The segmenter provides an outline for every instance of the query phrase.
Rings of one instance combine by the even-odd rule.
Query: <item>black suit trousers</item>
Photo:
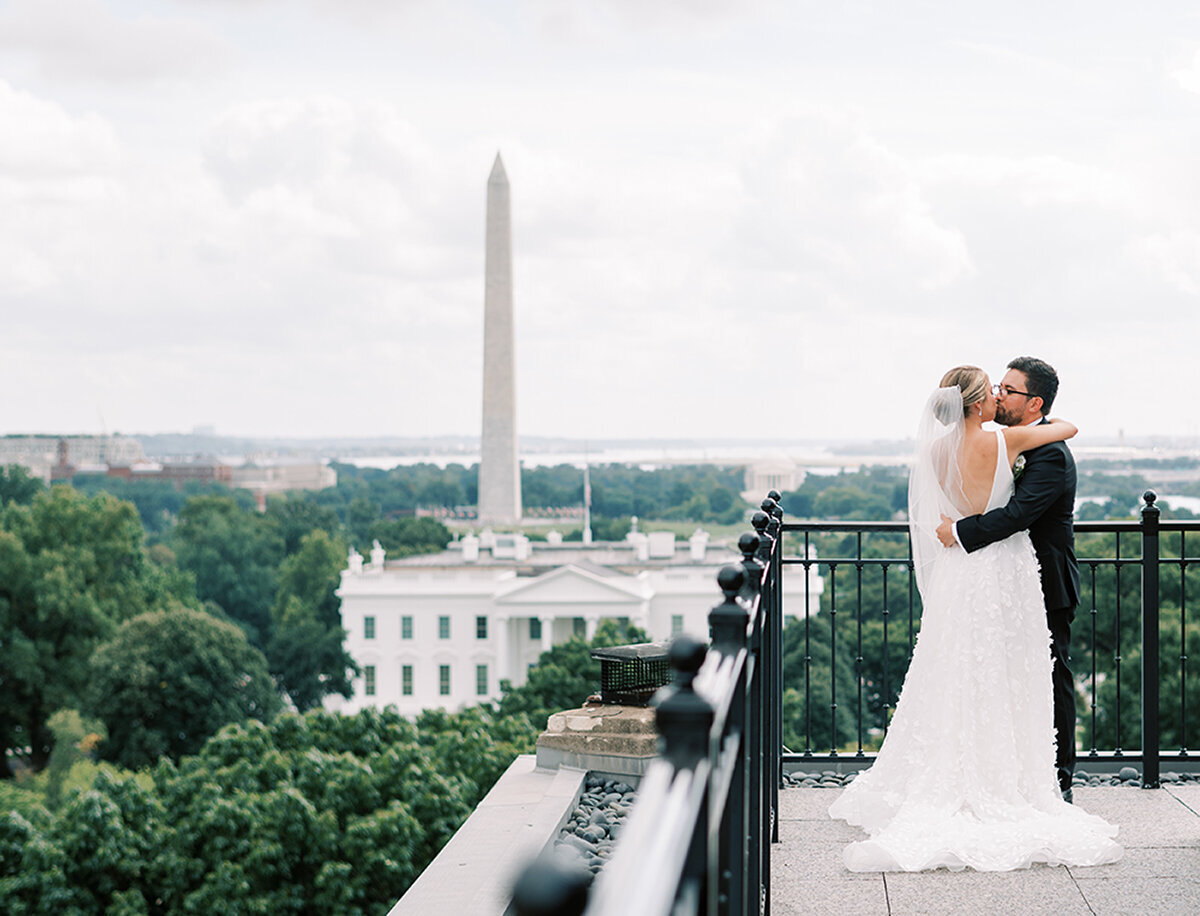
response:
[[[1056,734],[1056,765],[1060,788],[1065,789],[1071,787],[1076,760],[1075,734],[1076,720],[1076,708],[1073,676],[1068,664],[1070,636],[1070,625],[1074,616],[1074,607],[1047,610],[1047,619],[1052,639],[1051,652],[1053,659],[1053,694],[1054,722]]]

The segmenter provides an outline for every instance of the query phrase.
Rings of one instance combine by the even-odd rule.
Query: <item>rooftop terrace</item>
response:
[[[1119,863],[1089,868],[1045,867],[1000,873],[934,871],[918,873],[857,874],[844,869],[842,848],[863,836],[860,830],[828,817],[827,809],[841,790],[837,788],[787,789],[780,794],[780,843],[772,849],[771,913],[775,916],[851,913],[860,916],[911,914],[1054,914],[1058,916],[1107,916],[1113,914],[1193,914],[1200,913],[1200,784],[1190,783],[1149,790],[1129,787],[1076,787],[1075,804],[1118,825],[1125,855]]]
[[[911,576],[911,556],[874,555],[863,550],[864,537],[904,529],[889,523],[784,523],[772,498],[754,520],[755,532],[738,540],[744,564],[723,569],[717,580],[726,599],[709,614],[711,646],[681,636],[670,647],[676,682],[656,707],[661,756],[648,763],[629,822],[586,902],[586,916],[683,913],[868,914],[931,913],[1200,914],[1200,783],[1160,782],[1160,768],[1195,771],[1188,723],[1195,672],[1187,667],[1187,650],[1160,651],[1160,638],[1187,627],[1187,597],[1194,594],[1196,522],[1160,523],[1153,494],[1147,493],[1142,522],[1089,523],[1087,529],[1113,536],[1115,557],[1080,557],[1091,581],[1090,633],[1084,637],[1092,671],[1078,679],[1087,683],[1093,724],[1107,710],[1094,700],[1104,683],[1115,682],[1113,720],[1119,723],[1122,698],[1141,715],[1123,732],[1118,725],[1108,745],[1084,744],[1079,764],[1090,772],[1115,766],[1133,771],[1141,786],[1075,786],[1075,804],[1118,825],[1125,857],[1114,865],[1086,868],[1041,866],[1013,872],[851,873],[842,865],[843,849],[863,832],[827,815],[841,788],[785,788],[783,774],[795,767],[857,771],[874,757],[864,745],[865,676],[862,650],[864,571],[878,565],[883,579],[883,647],[888,647],[888,568]],[[820,750],[807,720],[800,752],[787,750],[780,739],[782,695],[782,566],[824,563],[834,590],[837,566],[847,569],[858,605],[842,606],[844,639],[857,635],[856,681],[848,690],[857,748]],[[529,834],[534,810],[550,829],[519,838],[529,852],[548,844],[577,797],[563,786],[564,772],[542,776],[548,788],[505,787],[510,771],[480,808],[516,805],[501,821],[511,837],[500,845],[509,855],[518,845],[514,828]],[[503,912],[503,887],[510,887],[516,857],[465,855],[439,858],[418,883],[446,885],[435,877],[439,867],[452,866],[461,885],[464,868],[486,863],[498,893],[487,913]],[[1140,634],[1117,632],[1109,644],[1098,626],[1097,571],[1111,568],[1116,585],[1134,585],[1133,594],[1114,596],[1115,622],[1140,623]],[[853,556],[809,559],[807,540],[814,529],[845,531]],[[785,555],[781,545],[786,531],[804,537],[804,549]],[[1112,674],[1101,678],[1095,659],[1107,651],[1114,655]],[[539,888],[567,888],[570,882],[546,871]],[[827,637],[833,649],[838,605],[831,597]],[[1178,672],[1178,685],[1160,696],[1160,677]],[[518,913],[580,913],[584,909],[520,909]],[[1123,654],[1139,657],[1136,671],[1121,668]],[[1172,618],[1159,613],[1165,585]],[[831,691],[827,701],[836,725],[837,698]],[[1175,728],[1166,746],[1159,739],[1167,726]],[[498,823],[491,823],[487,839],[495,845]],[[1160,530],[1174,538],[1160,551]],[[1129,750],[1130,739],[1141,739],[1142,750]],[[477,888],[487,881],[477,872],[471,880]],[[468,905],[443,910],[469,913]]]

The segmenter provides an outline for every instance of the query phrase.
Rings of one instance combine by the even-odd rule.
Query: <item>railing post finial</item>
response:
[[[710,633],[714,647],[725,653],[731,652],[745,646],[749,614],[746,608],[739,602],[738,597],[742,591],[747,577],[740,566],[731,566],[722,567],[717,576],[718,583],[724,594],[724,601],[711,610],[709,616]]]
[[[761,504],[760,507],[772,517],[781,521],[783,516],[783,510],[780,504],[781,494],[776,490],[771,490]]]
[[[750,522],[758,535],[759,541],[757,556],[760,561],[766,562],[770,556],[774,540],[772,535],[768,534],[768,526],[772,517],[765,511],[755,511]]]
[[[580,916],[586,907],[593,876],[578,858],[571,859],[563,850],[552,850],[539,856],[520,873],[513,888],[511,912],[518,916]]]
[[[756,557],[760,544],[758,533],[746,532],[740,536],[737,545],[743,556],[742,566],[744,571],[745,581],[741,591],[741,596],[751,603],[761,590],[763,571],[765,567]]]
[[[768,522],[766,528],[766,532],[774,541],[779,535],[781,530],[783,513],[781,508],[775,500],[770,497],[766,497],[761,504],[761,509],[768,515]]]
[[[714,710],[707,700],[695,693],[693,683],[707,655],[706,645],[685,634],[673,640],[669,648],[670,662],[676,673],[674,683],[659,690],[656,714],[656,725],[659,732],[659,754],[677,769],[690,769],[708,753],[709,734],[714,718]]]

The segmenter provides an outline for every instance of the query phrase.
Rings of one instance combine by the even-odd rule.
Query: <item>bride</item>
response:
[[[873,766],[855,779],[830,807],[830,815],[864,828],[870,838],[847,846],[843,860],[851,871],[912,871],[939,868],[1003,871],[1039,864],[1094,865],[1117,861],[1124,851],[1114,840],[1118,828],[1062,800],[1055,775],[1050,639],[1035,553],[1025,530],[973,553],[943,548],[934,534],[942,514],[956,519],[1004,505],[1014,490],[1013,465],[1021,452],[1076,435],[1076,427],[1061,420],[1033,426],[984,430],[997,411],[988,376],[977,367],[959,367],[948,372],[925,406],[918,436],[918,451],[910,476],[909,506],[914,565],[924,610],[911,664],[886,738]]]

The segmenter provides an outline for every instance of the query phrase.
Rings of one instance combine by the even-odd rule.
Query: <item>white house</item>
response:
[[[684,631],[705,639],[709,610],[722,599],[715,575],[722,566],[741,561],[741,554],[726,546],[708,546],[708,534],[700,530],[681,546],[670,533],[632,534],[623,543],[563,543],[560,538],[534,543],[521,534],[493,535],[487,531],[458,540],[442,553],[386,561],[383,549],[376,545],[368,562],[352,551],[338,591],[347,650],[363,671],[349,700],[336,695],[327,700],[328,707],[352,712],[364,707],[393,705],[408,716],[433,707],[458,708],[498,697],[502,678],[520,686],[542,652],[576,634],[590,638],[603,619],[625,620],[645,630],[652,640],[666,640]],[[805,592],[802,582],[784,592],[793,595],[785,614],[814,613],[823,584],[814,567],[809,582],[810,608],[802,608]],[[805,575],[801,567],[787,567],[788,577]]]

